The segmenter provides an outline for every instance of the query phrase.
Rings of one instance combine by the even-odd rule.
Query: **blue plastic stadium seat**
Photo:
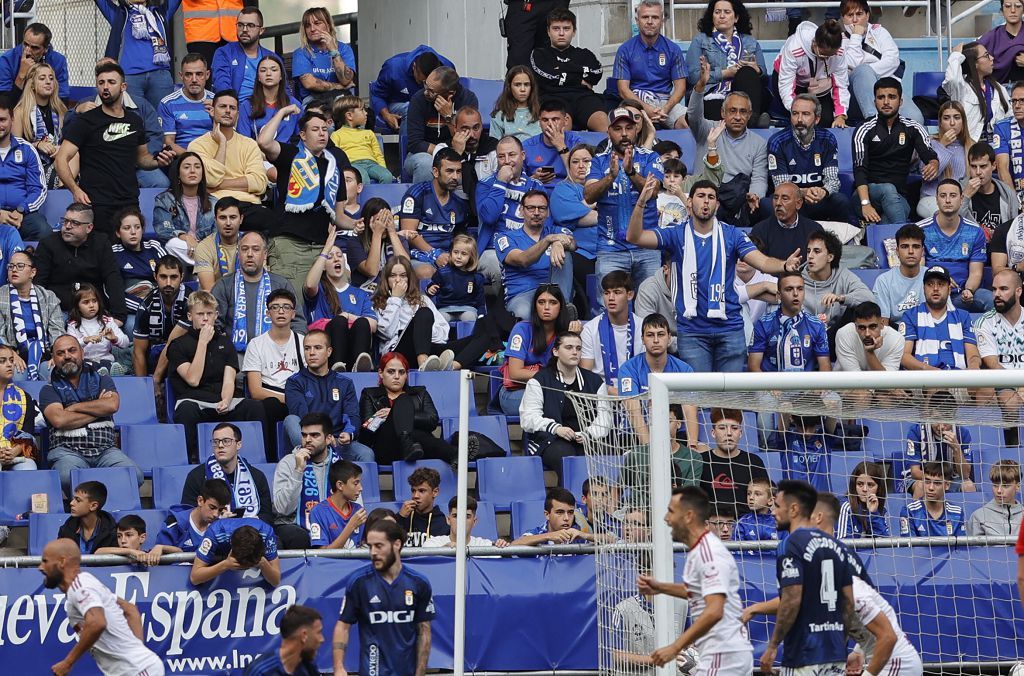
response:
[[[81,483],[87,481],[97,481],[103,483],[106,487],[108,492],[106,504],[102,508],[109,512],[125,510],[141,509],[141,500],[135,470],[128,467],[96,467],[98,468],[71,469],[71,482],[72,490]]]
[[[504,450],[507,455],[511,455],[511,448],[506,417],[500,415],[470,416],[469,421],[469,431],[480,433],[489,438]],[[452,437],[458,430],[459,421],[457,417],[442,419],[442,437],[452,442]]]
[[[167,509],[180,503],[183,489],[186,478],[195,465],[175,465],[171,466],[158,466],[153,469],[152,491],[154,506],[160,509]]]
[[[490,115],[503,88],[503,80],[494,80],[475,78],[465,78],[468,82],[468,88],[477,96],[478,102],[478,106],[484,127],[489,128]]]
[[[364,183],[364,186],[359,198],[360,205],[365,204],[370,198],[377,197],[384,199],[390,206],[395,207],[401,204],[402,199],[411,184],[407,183],[377,184]]]
[[[890,421],[863,420],[862,422],[869,430],[863,441],[863,448],[864,454],[877,460],[887,459],[903,449],[911,423]]]
[[[381,502],[381,496],[378,466],[376,462],[356,462],[364,470],[361,477],[362,485],[362,492],[360,497],[360,501],[364,506],[368,503]]]
[[[879,268],[885,270],[889,268],[889,261],[884,246],[885,239],[893,238],[901,226],[901,224],[872,224],[867,227],[867,245],[873,249],[878,257],[879,261]]]
[[[849,480],[856,466],[860,463],[866,461],[874,461],[874,458],[862,451],[845,453],[841,452],[832,453],[830,457],[831,469],[830,479],[832,492],[838,496],[844,496],[848,494]]]
[[[941,86],[945,76],[944,72],[938,71],[918,71],[914,73],[913,86],[913,92],[912,96],[923,96],[932,98],[936,98],[937,90]],[[935,119],[930,119],[925,122],[930,125],[938,123]]]
[[[875,283],[877,279],[886,270],[878,269],[852,269],[851,272],[863,282],[869,289],[873,289]]]
[[[371,387],[375,387],[379,385],[379,376],[377,372],[351,372],[342,374],[346,377],[350,379],[353,384],[355,391],[355,396],[358,403],[363,389]]]
[[[493,541],[498,538],[498,534],[495,513],[495,507],[488,502],[480,500],[477,504],[476,516],[477,522],[470,535],[481,537]]]
[[[64,507],[58,473],[53,470],[37,470],[33,471],[8,471],[0,472],[0,523],[9,525],[15,522],[16,517],[31,510],[32,494],[46,494],[48,498],[48,511],[52,513],[64,513]]]
[[[46,544],[56,539],[60,528],[70,516],[64,513],[54,513],[38,514],[34,513],[29,515],[28,525],[29,529],[28,538],[28,556],[40,556]]]
[[[545,524],[544,509],[544,500],[529,500],[525,501],[516,501],[511,504],[511,536],[513,540],[518,538],[528,531]]]
[[[440,417],[459,417],[460,385],[460,373],[451,371],[441,371],[425,372],[416,370],[410,373],[409,382],[410,386],[424,386],[429,393]],[[477,415],[475,403],[472,398],[469,403],[469,416]]]
[[[158,423],[153,382],[152,377],[121,376],[113,379],[118,391],[120,402],[118,411],[114,414],[113,418],[115,425],[153,424]]]
[[[151,477],[155,467],[171,465],[186,464],[188,461],[184,429],[183,425],[177,424],[141,424],[121,426],[121,449],[143,469],[145,477]]]
[[[853,149],[852,145],[855,128],[831,128],[830,130],[835,137],[837,142],[839,169],[840,173],[850,173],[852,176],[853,168]]]
[[[39,381],[27,380],[25,381],[17,382],[16,385],[24,390],[28,394],[38,403],[41,390],[50,383],[43,381]]]
[[[544,469],[540,456],[525,456],[524,457],[482,458],[477,463],[477,489],[480,499],[492,503],[495,509],[501,511],[510,511],[512,502],[526,500],[543,500],[545,496]]]
[[[368,514],[374,510],[380,508],[389,509],[397,514],[402,506],[402,501],[380,501],[382,502],[370,503],[364,503],[364,507]]]
[[[583,483],[589,476],[587,464],[585,456],[572,456],[563,458],[562,467],[563,487],[572,492],[578,503],[581,503]],[[614,482],[618,481],[621,470],[622,456],[607,456],[601,461],[609,470],[607,478]]]
[[[66,209],[73,201],[70,191],[65,189],[49,190],[42,211],[48,223],[54,228],[63,217]],[[154,239],[156,234],[153,225],[153,215],[156,196],[163,192],[163,189],[155,188],[140,188],[139,205],[140,209],[145,218],[146,228],[143,236],[149,239]]]
[[[769,452],[764,454],[763,459],[770,479],[776,484],[783,479],[783,474],[781,453],[777,452]]]
[[[239,454],[251,463],[265,463],[268,457],[265,451],[262,427],[261,423],[253,421],[241,421],[232,423],[241,430],[242,438],[242,446]],[[210,422],[198,424],[199,457],[204,460],[210,457],[213,452],[211,441],[214,428],[221,423]]]
[[[498,393],[502,386],[502,377],[500,372],[497,368],[493,368],[488,377],[488,402],[486,412],[489,415],[505,415],[508,424],[519,424],[521,418],[517,415],[506,415],[500,405],[498,397]]]
[[[277,464],[278,463],[272,463],[263,462],[259,463],[253,463],[252,466],[264,474],[268,482],[268,485],[272,487]]]
[[[275,459],[278,460],[287,455],[291,452],[292,448],[284,429],[283,421],[279,421],[276,426],[276,450]]]
[[[456,321],[449,324],[454,324],[454,328],[456,329],[456,339],[462,339],[471,335],[475,327],[475,321]]]
[[[678,144],[682,150],[682,154],[681,158],[687,165],[688,172],[693,173],[697,162],[696,155],[697,145],[693,136],[689,129],[683,129],[679,130],[674,129],[670,130],[659,130],[657,134],[658,139],[664,141],[672,141]]]
[[[411,463],[401,461],[392,463],[394,492],[396,500],[403,501],[411,498],[411,489],[408,483],[408,477],[417,469],[422,467],[434,469],[440,474],[441,481],[439,494],[435,502],[442,512],[446,511],[449,499],[457,493],[457,481],[451,466],[440,460],[427,459]]]

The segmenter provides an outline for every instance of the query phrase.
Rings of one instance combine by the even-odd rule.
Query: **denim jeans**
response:
[[[888,224],[904,224],[908,221],[910,210],[908,202],[897,190],[895,185],[890,183],[882,183],[880,184],[869,184],[869,199],[881,217],[881,223]]]
[[[631,247],[627,250],[598,252],[595,267],[595,273],[599,289],[602,278],[612,271],[621,270],[629,273],[633,279],[634,288],[638,288],[643,281],[656,274],[660,274],[661,262],[661,252],[657,250],[642,249],[637,247]],[[603,296],[599,294],[597,301],[603,305]]]
[[[746,342],[742,327],[734,330],[726,330],[712,334],[685,334],[680,331],[677,343],[679,357],[693,368],[694,372],[741,372],[745,370],[746,362]]]
[[[404,165],[404,171],[411,176],[411,183],[429,182],[433,179],[432,166],[433,158],[430,153],[420,152],[422,153],[411,153],[406,157]]]
[[[131,74],[125,77],[128,92],[133,99],[144,99],[152,105],[154,111],[158,111],[162,99],[173,91],[174,83],[169,68],[160,68],[145,73]]]
[[[979,288],[973,293],[972,303],[966,303],[958,292],[951,295],[951,299],[955,307],[969,312],[976,313],[985,312],[994,308],[994,299],[993,292],[989,289],[983,288]]]
[[[507,390],[503,385],[498,393],[499,402],[502,410],[505,415],[514,416],[519,416],[519,408],[525,392],[525,388],[513,390]]]
[[[118,448],[112,447],[105,450],[98,456],[88,458],[68,448],[59,446],[49,450],[47,457],[50,467],[58,472],[62,488],[66,495],[71,495],[71,473],[73,469],[82,469],[104,467],[127,467],[134,468],[139,486],[143,484],[143,473],[135,463]]]
[[[881,77],[867,64],[861,64],[850,73],[849,82],[849,87],[852,98],[856,102],[862,117],[867,119],[877,114],[874,102],[874,85]],[[899,111],[902,116],[912,119],[923,125],[925,121],[922,113],[913,100],[909,92],[905,92]]]
[[[19,233],[23,241],[40,241],[49,235],[53,233],[53,228],[46,220],[42,212],[25,213]]]
[[[507,300],[506,307],[511,314],[523,321],[529,321],[535,292],[535,288],[516,294]],[[571,302],[573,289],[572,258],[567,256],[565,262],[561,268],[553,268],[550,281],[558,286],[567,302]]]
[[[140,188],[154,188],[165,189],[170,187],[170,181],[167,175],[161,169],[145,170],[136,170],[136,177]]]
[[[336,446],[340,453],[342,458],[354,462],[375,462],[375,455],[371,449],[358,441],[353,441],[349,444]],[[288,415],[284,420],[284,429],[288,443],[294,448],[301,445],[301,438],[300,417],[296,415]],[[280,456],[285,454],[285,449],[279,449]]]

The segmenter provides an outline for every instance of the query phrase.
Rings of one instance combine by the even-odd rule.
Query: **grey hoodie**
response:
[[[1000,536],[1017,535],[1021,526],[1021,522],[1024,517],[1024,506],[1019,502],[1009,505],[997,505],[994,499],[977,510],[970,516],[967,526],[968,535],[975,536]]]
[[[1019,201],[1016,195],[1012,189],[994,176],[992,180],[1000,197],[1000,223],[1015,219],[1019,212]],[[966,198],[965,196],[960,211],[960,215],[970,219],[975,219],[975,215],[972,202],[973,198]],[[961,182],[962,188],[966,188],[970,178],[964,178]]]
[[[811,315],[826,315],[826,324],[831,324],[842,316],[848,309],[853,308],[863,302],[875,300],[874,296],[865,284],[855,275],[847,269],[840,267],[832,272],[829,278],[824,281],[816,281],[811,279],[805,271],[803,277],[805,285],[804,309]],[[820,299],[829,294],[845,296],[844,303],[834,303],[826,309]]]
[[[666,281],[663,271],[660,267],[657,272],[642,282],[637,290],[634,302],[634,311],[637,318],[641,323],[648,315],[656,313],[663,315],[669,322],[672,337],[670,350],[674,352],[676,348],[677,324],[673,290]],[[674,270],[670,277],[674,286],[675,275]]]

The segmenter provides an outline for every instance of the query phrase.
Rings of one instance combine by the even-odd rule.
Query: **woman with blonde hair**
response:
[[[298,81],[297,96],[306,107],[315,94],[329,94],[333,96],[354,92],[356,69],[355,55],[350,46],[338,39],[330,12],[324,7],[311,7],[303,13],[301,21],[302,28],[299,32],[300,47],[292,53],[292,77]]]
[[[938,114],[938,132],[932,136],[930,143],[938,158],[939,164],[938,175],[932,180],[922,182],[920,199],[917,208],[918,215],[923,218],[931,218],[936,212],[937,208],[936,193],[939,182],[949,177],[961,182],[967,175],[967,154],[973,142],[967,130],[967,116],[963,105],[958,101],[946,101],[940,106]]]
[[[12,135],[22,138],[31,144],[37,151],[43,164],[48,189],[56,188],[60,184],[54,168],[53,159],[61,142],[63,123],[67,109],[59,96],[59,86],[54,69],[47,63],[41,62],[34,65],[29,69],[23,94],[13,111]],[[79,159],[77,155],[71,161],[71,168],[74,175],[78,174]]]

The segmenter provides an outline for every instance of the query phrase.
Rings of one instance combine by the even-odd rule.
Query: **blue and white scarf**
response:
[[[225,481],[232,490],[232,499],[231,510],[244,509],[244,517],[258,518],[260,509],[260,500],[249,464],[242,456],[237,457],[237,465],[234,475],[234,486],[229,482],[223,468],[217,461],[215,456],[211,456],[206,463],[205,472],[206,479],[219,479]]]
[[[33,127],[32,142],[37,142],[43,140],[48,140],[56,145],[60,145],[60,119],[56,112],[51,109],[50,114],[53,131],[52,135],[46,126],[42,111],[37,105],[33,105],[31,112],[33,123]],[[46,153],[40,152],[39,156],[44,165],[48,165],[53,162],[53,158]]]
[[[914,348],[914,355],[924,363],[939,367],[938,358],[944,337],[937,330],[935,321],[926,304],[921,304],[917,311],[917,337]],[[955,368],[959,370],[966,369],[965,345],[962,325],[956,321],[951,321],[947,311],[945,322],[947,328],[950,346],[954,359]]]
[[[222,245],[221,238],[219,232],[214,232],[215,242],[215,246],[220,274],[222,278],[233,272]],[[239,257],[236,249],[236,254],[234,258],[234,266],[233,271],[238,272],[240,265]]]
[[[250,337],[247,332],[247,318],[245,281],[244,276],[240,271],[235,273],[234,304],[232,335],[232,341],[236,349],[243,353],[249,340],[265,333],[270,329],[271,323],[268,313],[265,308],[266,301],[271,291],[271,285],[269,273],[264,270],[259,283],[256,307],[265,309],[258,314],[254,328],[254,335]]]
[[[1024,195],[1024,141],[1024,130],[1015,118],[1011,118],[1008,125],[1010,138],[1000,139],[1000,145],[1008,151],[1009,157],[1011,179],[1013,180],[1013,186],[1018,195]]]
[[[802,346],[802,338],[799,327],[804,315],[803,311],[794,317],[785,317],[779,309],[778,313],[780,325],[778,336],[778,342],[776,346],[776,364],[778,372],[805,371],[805,356]]]
[[[296,518],[296,523],[304,528],[309,529],[309,515],[315,506],[328,498],[334,487],[329,485],[330,470],[333,464],[340,459],[340,453],[333,448],[329,446],[325,471],[325,479],[322,491],[316,475],[316,470],[312,462],[307,461],[304,468]]]
[[[170,65],[170,57],[167,46],[162,19],[144,4],[128,6],[128,22],[131,28],[132,37],[141,41],[147,40],[151,43],[153,54],[153,64],[162,67]]]
[[[618,352],[614,330],[607,312],[602,315],[599,325],[599,332],[601,343],[605,382],[608,387],[617,387],[618,380],[617,375],[619,368]],[[633,313],[629,311],[628,316],[626,339],[627,360],[634,356],[635,319]]]
[[[291,166],[285,200],[285,210],[294,213],[302,213],[316,208],[321,178],[316,156],[309,152],[301,141],[298,145],[298,152]],[[324,179],[323,200],[319,203],[334,221],[339,182],[339,173],[336,161],[332,153],[324,151],[323,155],[327,163]]]
[[[742,41],[738,32],[734,32],[731,39],[727,38],[724,34],[718,31],[713,31],[711,37],[715,44],[722,50],[726,57],[727,61],[726,68],[738,66],[742,52]],[[712,87],[707,93],[720,96],[712,96],[712,98],[720,98],[731,91],[732,85],[732,80],[723,78],[720,82]]]
[[[42,361],[46,348],[46,338],[44,326],[40,311],[36,288],[33,284],[30,290],[30,296],[29,300],[35,326],[32,336],[28,335],[23,314],[23,305],[14,286],[10,286],[10,302],[13,325],[15,330],[16,340],[19,348],[24,347],[25,351],[26,372],[29,380],[40,380],[39,366]]]
[[[707,318],[726,320],[725,294],[726,282],[725,276],[726,264],[725,242],[720,222],[715,217],[710,235],[712,250],[712,267],[708,276],[709,287],[707,291],[708,305]],[[703,273],[697,266],[696,243],[691,220],[687,220],[684,226],[684,246],[682,267],[680,272],[683,297],[684,317],[691,319],[697,317],[698,300],[699,294],[698,289]]]

